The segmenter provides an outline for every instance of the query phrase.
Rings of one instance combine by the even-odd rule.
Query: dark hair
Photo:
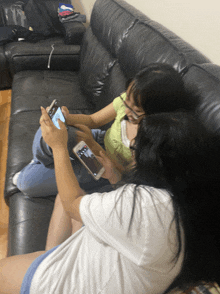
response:
[[[129,177],[127,182],[139,185],[148,185],[157,188],[162,188],[166,189],[171,193],[174,210],[174,220],[177,225],[177,229],[179,244],[179,250],[175,259],[179,257],[182,243],[180,231],[181,225],[184,230],[185,255],[183,265],[181,272],[169,289],[177,286],[179,287],[200,281],[214,281],[219,282],[220,264],[219,246],[220,244],[219,216],[220,208],[219,202],[220,192],[220,144],[219,139],[213,134],[208,133],[202,123],[194,116],[185,112],[177,112],[175,113],[161,113],[144,117],[140,124],[137,135],[135,139],[135,152],[136,164]],[[134,198],[134,204],[133,209],[135,209],[135,195]]]
[[[126,86],[127,88],[132,81],[132,85],[130,90],[133,94],[134,99],[136,106],[141,106],[144,110],[146,114],[151,114],[163,112],[170,112],[184,110],[190,111],[194,111],[198,103],[198,96],[195,90],[190,89],[186,89],[181,74],[176,71],[171,65],[163,63],[152,63],[147,66],[137,73],[134,78],[128,80]]]

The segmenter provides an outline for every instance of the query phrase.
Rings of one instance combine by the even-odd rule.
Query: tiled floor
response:
[[[0,259],[6,257],[7,253],[7,247],[8,225],[8,221],[9,211],[8,207],[5,203],[4,198],[4,188],[7,154],[8,130],[10,114],[11,100],[11,91],[0,91]]]

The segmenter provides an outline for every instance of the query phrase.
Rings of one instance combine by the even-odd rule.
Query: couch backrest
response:
[[[196,87],[200,93],[200,101],[198,109],[199,114],[202,120],[211,131],[215,132],[220,135],[220,66],[210,63],[206,64],[202,64],[200,65],[196,64],[192,64],[184,76],[184,80],[186,85]]]
[[[173,33],[158,23],[150,19],[145,15],[123,0],[97,0],[94,5],[91,17],[90,26],[87,30],[84,38],[81,55],[81,84],[83,90],[94,103],[97,110],[100,109],[112,101],[112,99],[125,90],[125,83],[126,79],[132,77],[141,69],[153,62],[165,62],[172,65],[180,72],[184,72],[191,63],[201,64],[210,62],[210,60],[190,45]]]

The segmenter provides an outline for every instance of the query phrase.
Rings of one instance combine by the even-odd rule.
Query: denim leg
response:
[[[42,163],[44,165],[49,168],[54,168],[54,162],[52,150],[45,142],[42,136],[41,128],[39,128],[36,133],[34,139],[32,147],[33,159],[34,161]],[[75,156],[72,151],[72,148],[77,144],[75,132],[77,128],[69,126],[71,127],[68,127],[68,150],[71,157],[75,158]]]
[[[46,196],[55,195],[57,194],[57,189],[55,175],[55,170],[50,168],[45,167],[42,163],[34,161],[30,162],[27,166],[23,168],[19,175],[17,182],[17,186],[19,190],[23,192],[24,195],[27,195],[31,197],[42,197]]]
[[[105,149],[104,140],[104,138],[106,131],[98,129],[93,129],[91,130],[94,140],[104,149]]]
[[[24,195],[28,195],[30,197],[42,197],[54,195],[57,195],[58,192],[56,183],[55,170],[51,168],[45,167],[42,163],[33,161],[23,168],[19,175],[17,182],[17,187]],[[71,160],[72,166],[76,176],[78,178],[81,171],[81,163],[76,160]]]
[[[52,149],[47,145],[43,139],[42,134],[40,126],[36,133],[34,138],[32,147],[33,159],[36,163],[41,163],[45,166],[49,168],[54,168],[54,163]]]
[[[33,161],[23,168],[19,175],[17,182],[17,187],[26,195],[30,197],[42,197],[57,194],[57,189],[53,159],[52,149],[44,142],[42,143],[41,129],[39,128],[35,136],[33,144]],[[74,158],[71,161],[73,168],[75,174],[82,189],[88,192],[94,192],[105,185],[109,185],[109,181],[105,179],[101,178],[97,181],[89,174],[87,170],[72,153],[72,149],[76,142],[74,134],[75,130],[71,128],[72,136],[69,137],[74,139],[68,141],[68,147],[70,155]],[[105,131],[97,130],[91,130],[95,140],[104,148],[104,139]]]

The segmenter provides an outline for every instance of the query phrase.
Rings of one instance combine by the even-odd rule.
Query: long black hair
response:
[[[132,92],[135,103],[135,105],[142,107],[146,115],[147,114],[151,114],[163,112],[171,112],[181,110],[194,111],[199,103],[199,99],[198,90],[187,87],[185,85],[181,74],[170,65],[165,63],[152,63],[138,72],[133,78],[129,79],[126,84],[126,89],[131,84],[130,92]]]
[[[135,166],[127,180],[129,183],[133,183],[137,185],[148,185],[157,188],[162,188],[166,189],[170,192],[174,210],[174,220],[177,226],[177,231],[179,243],[179,250],[176,257],[178,259],[183,243],[180,232],[181,226],[184,231],[184,244],[185,256],[181,272],[169,289],[176,286],[180,287],[200,281],[215,281],[219,283],[220,275],[220,224],[219,220],[220,204],[220,145],[219,138],[213,134],[208,133],[202,123],[194,116],[185,112],[176,112],[151,115],[144,117],[140,124],[134,145],[135,151]],[[135,195],[134,198],[134,204],[133,209],[135,209]]]

